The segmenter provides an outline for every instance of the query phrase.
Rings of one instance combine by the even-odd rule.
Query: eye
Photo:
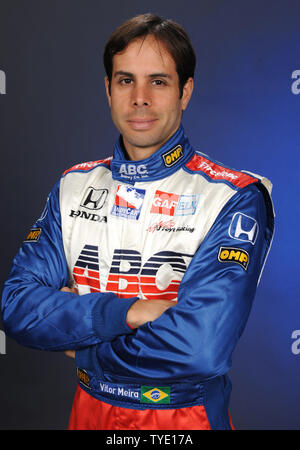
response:
[[[128,85],[132,82],[132,79],[128,78],[124,78],[119,81],[121,83],[119,84]]]
[[[157,86],[166,85],[165,81],[158,79],[154,80],[153,79],[152,83]]]

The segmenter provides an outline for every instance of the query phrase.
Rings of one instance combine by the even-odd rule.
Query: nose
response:
[[[151,101],[149,89],[145,84],[140,84],[136,83],[133,90],[132,91],[132,105],[135,107],[151,106]]]

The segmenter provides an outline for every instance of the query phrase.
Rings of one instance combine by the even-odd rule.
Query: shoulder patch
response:
[[[227,181],[240,188],[242,188],[252,183],[260,181],[259,179],[240,171],[233,170],[212,161],[199,154],[195,154],[193,157],[186,165],[187,168],[193,171],[203,172],[205,174],[214,181]]]
[[[112,158],[110,157],[105,159],[94,161],[86,162],[75,165],[63,172],[63,176],[72,171],[88,171],[99,165],[103,164],[108,166],[109,168],[110,164]]]

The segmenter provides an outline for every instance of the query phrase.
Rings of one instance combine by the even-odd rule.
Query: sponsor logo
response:
[[[30,229],[29,233],[24,241],[25,242],[38,242],[39,239],[42,232],[42,229],[40,228],[34,228]]]
[[[172,216],[194,215],[196,211],[197,206],[199,202],[200,194],[186,194],[180,195],[172,193],[169,193],[157,190],[151,207],[150,213],[162,214]]]
[[[179,198],[179,194],[167,193],[162,191],[156,190],[155,195],[150,212],[151,213],[155,213],[167,215],[172,216],[174,216],[175,210],[177,206]]]
[[[198,194],[194,194],[186,195],[188,194],[184,194],[180,196],[174,216],[178,216],[189,215],[194,215],[196,211],[197,206],[199,202],[200,195]]]
[[[0,70],[0,94],[6,94],[6,75],[4,71],[2,70]]]
[[[183,153],[182,147],[179,145],[174,148],[163,154],[162,155],[163,160],[166,167],[171,167],[183,158],[184,154]]]
[[[63,174],[64,175],[72,171],[81,170],[85,170],[87,171],[95,167],[100,164],[104,164],[109,166],[111,161],[111,157],[104,159],[95,161],[91,161],[78,164],[77,164],[66,170]]]
[[[77,210],[78,211],[72,210],[71,209],[69,216],[75,218],[79,217],[81,218],[95,222],[101,222],[106,223],[107,221],[107,217],[105,216],[101,216],[97,214],[93,213],[89,213],[85,211]]]
[[[231,172],[229,172],[226,170],[225,169],[221,171],[214,170],[212,166],[206,162],[204,161],[202,161],[199,167],[200,168],[205,172],[215,177],[229,178],[233,180],[237,179],[239,177]],[[220,166],[216,166],[219,168],[220,168]]]
[[[246,174],[235,170],[226,168],[209,160],[198,154],[195,154],[193,157],[186,165],[187,168],[192,171],[196,171],[200,170],[212,179],[217,181],[218,180],[222,182],[227,180],[236,186],[240,187],[244,187],[258,180],[252,176]]]
[[[245,250],[237,248],[229,247],[220,247],[218,257],[219,262],[232,262],[236,263],[240,265],[246,270],[247,270],[249,263],[249,255]]]
[[[141,386],[141,403],[171,404],[170,403],[170,387],[157,387]]]
[[[229,229],[229,235],[231,238],[246,242],[249,242],[254,245],[256,241],[259,229],[257,221],[251,217],[239,212],[236,212],[233,217]]]
[[[292,83],[291,87],[291,90],[294,95],[298,95],[300,92],[300,70],[294,70],[292,73],[291,78],[296,80]]]
[[[95,210],[99,210],[103,207],[106,200],[108,194],[108,190],[106,189],[96,189],[92,187],[89,187],[86,192],[82,201],[80,205],[81,206],[88,209]]]
[[[191,233],[194,232],[194,228],[192,228],[188,226],[181,226],[177,227],[176,228],[175,223],[172,219],[168,221],[160,221],[149,226],[146,230],[146,231],[150,232],[161,231],[172,232],[187,231]]]
[[[6,354],[6,336],[4,332],[5,331],[0,330],[0,354]]]
[[[78,368],[77,369],[77,375],[79,382],[85,386],[86,387],[90,389],[91,388],[90,383],[90,379],[88,374],[85,370]]]
[[[85,245],[78,258],[73,269],[73,277],[76,284],[82,286],[86,286],[89,293],[90,292],[100,292],[100,282],[99,263],[98,246]]]
[[[103,292],[114,292],[119,298],[128,298],[141,295],[145,298],[152,300],[157,299],[172,300],[176,300],[181,279],[186,271],[187,267],[184,257],[190,259],[194,255],[183,254],[170,251],[164,251],[158,252],[151,256],[143,265],[141,255],[137,250],[115,249],[114,251],[108,276],[102,277],[107,278],[107,282]],[[98,246],[90,245],[85,245],[76,262],[73,269],[73,275],[76,285],[81,287],[88,292],[101,292],[100,283],[99,256]]]
[[[137,165],[133,164],[122,164],[120,167],[119,172],[120,176],[124,178],[130,178],[134,177],[141,178],[148,176],[147,166],[144,164]]]
[[[146,191],[142,189],[138,189],[130,186],[118,185],[117,191],[114,204],[112,209],[111,214],[118,217],[134,220],[138,220],[140,215]]]

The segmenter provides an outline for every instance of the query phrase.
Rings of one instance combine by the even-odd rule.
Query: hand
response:
[[[60,289],[63,292],[69,292],[73,293],[78,294],[78,291],[76,287],[68,288],[70,287],[64,287]],[[64,352],[65,355],[74,359],[75,359],[75,351],[73,350],[69,350]]]
[[[133,303],[129,309],[127,313],[126,319],[128,324],[133,328],[137,328],[147,322],[152,321],[156,319],[168,309],[176,304],[175,302],[164,300],[144,300],[140,299]]]
[[[64,287],[59,290],[65,292],[69,292],[73,293],[78,294],[78,289],[75,287],[70,288],[68,287]]]
[[[64,353],[65,355],[74,359],[75,359],[75,350],[67,350],[69,351],[64,351]]]

